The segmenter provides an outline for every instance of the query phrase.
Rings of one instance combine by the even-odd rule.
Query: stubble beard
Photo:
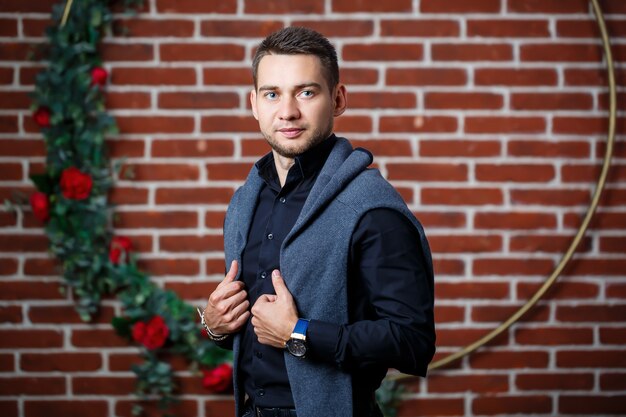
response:
[[[312,131],[310,137],[303,142],[298,144],[296,147],[286,147],[272,135],[263,131],[263,135],[270,146],[276,153],[283,157],[292,159],[302,154],[318,145],[330,136],[332,129],[332,125],[327,133],[317,130]],[[275,132],[276,134],[280,134],[279,132]]]

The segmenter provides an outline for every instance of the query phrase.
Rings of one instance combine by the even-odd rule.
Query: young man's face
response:
[[[333,118],[343,113],[346,106],[346,94],[344,85],[339,85],[330,91],[326,80],[321,62],[318,57],[311,55],[266,55],[260,61],[257,71],[257,89],[252,91],[250,97],[254,117],[259,121],[260,130],[274,151],[283,157],[292,158],[301,154],[318,144],[329,136],[333,129]]]

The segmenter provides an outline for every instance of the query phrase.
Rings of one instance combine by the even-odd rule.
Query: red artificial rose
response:
[[[132,247],[131,241],[128,237],[122,236],[116,236],[111,239],[109,250],[109,258],[112,264],[117,265],[119,264],[123,253],[127,261],[128,255]]]
[[[34,192],[30,197],[30,204],[32,208],[34,216],[38,219],[43,222],[47,221],[49,217],[49,202],[48,197],[45,193],[39,192]]]
[[[96,85],[103,86],[107,83],[108,73],[105,69],[101,67],[96,67],[91,70],[92,85]]]
[[[46,128],[50,126],[50,112],[48,108],[46,107],[39,107],[34,113],[33,117],[35,122],[39,127]]]
[[[83,173],[75,167],[71,167],[64,170],[61,175],[60,184],[63,195],[68,199],[81,200],[88,198],[92,188],[93,182],[89,175]]]
[[[208,390],[215,393],[225,392],[232,384],[232,374],[233,376],[232,368],[229,364],[225,363],[210,370],[203,370],[203,386]]]
[[[162,347],[165,343],[169,334],[169,329],[161,316],[154,316],[148,323],[140,322],[135,323],[132,329],[132,336],[134,340],[144,345],[147,349],[152,350]]]

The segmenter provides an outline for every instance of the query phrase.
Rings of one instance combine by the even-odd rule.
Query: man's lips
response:
[[[302,128],[281,128],[283,129],[278,129],[278,133],[279,132],[284,136],[288,138],[290,138],[297,137],[300,133],[304,131],[304,129]]]

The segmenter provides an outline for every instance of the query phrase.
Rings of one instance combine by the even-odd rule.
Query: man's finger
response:
[[[226,284],[234,281],[237,275],[238,271],[238,264],[236,260],[233,260],[230,265],[230,267],[225,277],[222,281],[218,286],[224,285]]]
[[[280,297],[287,294],[291,294],[290,293],[287,287],[279,270],[274,270],[272,274],[272,282],[277,296]]]

